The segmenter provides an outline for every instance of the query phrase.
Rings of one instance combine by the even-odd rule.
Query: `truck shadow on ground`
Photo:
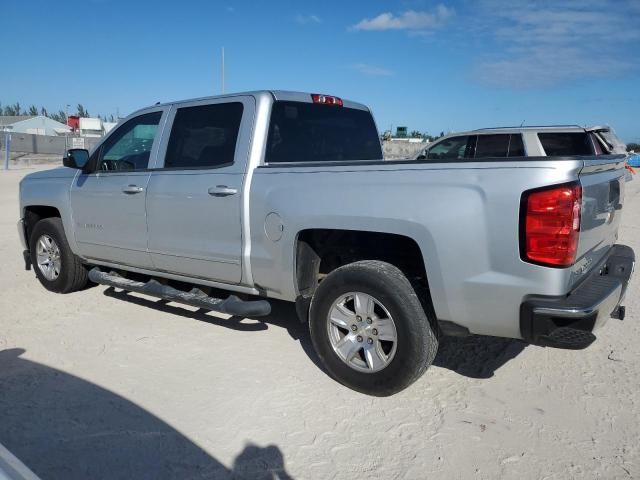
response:
[[[79,479],[144,478],[163,479],[186,478],[221,479],[290,479],[280,450],[275,444],[264,447],[248,444],[235,459],[231,470],[225,466],[165,422],[128,400],[101,387],[59,370],[22,358],[23,349],[0,350],[0,442],[29,468],[44,479]]]
[[[463,376],[478,379],[484,379],[493,377],[496,371],[505,364],[520,354],[528,344],[519,340],[485,336],[472,336],[460,338],[452,337],[441,337],[438,353],[433,363],[434,366],[449,369]]]
[[[226,319],[218,316],[213,312],[202,309],[194,311],[170,303],[165,300],[135,295],[109,286],[104,292],[106,296],[163,312],[188,318],[239,331],[259,331],[266,330],[271,326],[278,327],[286,329],[291,338],[299,342],[305,353],[316,366],[326,373],[316,354],[310,339],[307,325],[300,322],[296,313],[294,305],[286,301],[270,300],[272,309],[269,315],[262,317],[250,317],[246,318],[235,316]]]
[[[245,319],[240,317],[221,318],[205,310],[192,311],[182,307],[170,305],[166,301],[135,295],[109,287],[103,292],[107,296],[157,310],[240,331],[258,331],[267,329],[271,326],[285,328],[293,340],[298,341],[306,354],[323,372],[327,373],[313,349],[307,325],[299,321],[294,305],[288,302],[271,300],[272,312],[269,316]],[[445,337],[441,338],[439,349],[433,365],[441,368],[445,368],[467,377],[479,379],[491,378],[499,368],[522,352],[527,344],[519,340],[494,337],[470,336],[465,338]]]

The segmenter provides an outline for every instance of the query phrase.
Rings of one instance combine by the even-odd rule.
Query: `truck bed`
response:
[[[251,187],[250,200],[252,243],[251,263],[254,281],[274,297],[293,301],[298,294],[292,287],[291,272],[295,270],[292,252],[298,233],[306,229],[321,228],[391,232],[407,236],[417,242],[425,262],[429,286],[437,318],[465,326],[469,332],[519,338],[520,333],[516,318],[525,295],[560,295],[568,293],[616,241],[622,185],[619,181],[624,171],[622,156],[587,158],[522,158],[497,161],[438,163],[407,161],[364,162],[263,166],[255,170]],[[584,188],[582,227],[578,260],[573,267],[555,269],[536,265],[522,261],[518,250],[520,202],[523,191],[579,179]],[[265,219],[273,211],[282,219],[283,237],[276,242],[264,238]],[[496,292],[500,292],[500,302],[496,301]]]

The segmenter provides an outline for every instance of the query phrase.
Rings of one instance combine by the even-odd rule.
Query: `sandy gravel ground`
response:
[[[589,350],[574,352],[527,346],[518,341],[484,338],[445,341],[433,367],[411,388],[391,398],[371,398],[351,391],[334,382],[317,365],[305,328],[297,323],[292,307],[279,303],[266,321],[228,319],[98,287],[65,296],[52,294],[40,287],[32,272],[23,271],[16,229],[18,180],[30,170],[0,171],[0,442],[44,479],[105,478],[280,478],[311,479],[398,478],[495,479],[640,478],[640,299],[637,275],[627,295],[628,316],[624,322],[611,319]],[[640,251],[640,180],[628,185],[620,240]]]

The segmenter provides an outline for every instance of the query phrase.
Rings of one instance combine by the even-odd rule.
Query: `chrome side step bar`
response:
[[[212,311],[243,317],[265,316],[271,314],[271,304],[266,300],[244,301],[232,294],[225,299],[221,299],[208,296],[202,291],[195,287],[188,293],[160,283],[156,280],[152,279],[147,282],[134,281],[123,277],[114,272],[105,273],[95,266],[89,273],[89,278],[92,282],[156,297],[175,302],[185,304]]]

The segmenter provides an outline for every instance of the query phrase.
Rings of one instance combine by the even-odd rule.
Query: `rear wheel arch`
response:
[[[359,261],[368,260],[379,260],[395,266],[406,275],[423,303],[423,307],[433,313],[433,307],[429,289],[428,274],[425,259],[419,245],[413,238],[400,234],[362,230],[324,229],[305,229],[297,233],[295,244],[294,270],[298,312],[301,320],[306,321],[311,298],[321,281],[332,271],[342,266]]]

